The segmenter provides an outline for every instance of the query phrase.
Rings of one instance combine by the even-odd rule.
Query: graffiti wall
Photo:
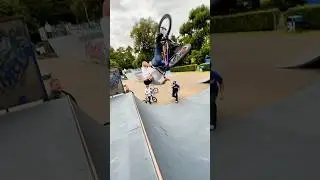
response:
[[[105,44],[103,39],[95,39],[97,40],[93,40],[86,42],[85,47],[85,53],[87,58],[92,62],[98,63],[101,64],[106,64],[106,49]]]
[[[110,78],[109,82],[110,96],[113,96],[119,94],[124,93],[124,90],[122,82],[120,73],[118,69],[111,69],[110,72],[109,78]]]
[[[35,56],[34,49],[29,38],[29,35],[25,24],[23,20],[19,18],[13,18],[11,19],[6,19],[0,20],[0,109],[4,109],[8,108],[33,101],[39,100],[45,97],[46,95],[43,84],[41,80],[39,69],[36,61]]]

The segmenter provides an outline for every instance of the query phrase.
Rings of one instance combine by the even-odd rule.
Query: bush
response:
[[[288,16],[298,15],[303,16],[303,18],[306,23],[308,28],[311,29],[320,29],[320,5],[307,5],[303,6],[298,6],[287,10],[284,15],[287,19]]]
[[[200,64],[199,67],[201,69],[203,70],[201,71],[210,71],[211,70],[210,63],[202,63],[204,64]]]
[[[192,71],[196,71],[197,67],[197,64],[190,64],[192,65],[178,66],[171,68],[171,70],[169,71],[174,72],[183,72]]]
[[[234,14],[233,15],[221,16],[217,16],[213,17],[211,25],[212,25],[211,29],[212,33],[236,32],[262,31],[267,31],[274,30],[276,27],[278,23],[280,15],[280,11],[277,9],[270,9],[268,10],[254,11],[250,12]]]

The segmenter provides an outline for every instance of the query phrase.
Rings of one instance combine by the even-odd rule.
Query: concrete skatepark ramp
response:
[[[283,64],[279,66],[280,68],[289,69],[295,69],[304,68],[306,69],[311,68],[309,69],[316,68],[320,68],[320,59],[319,52],[317,51],[311,51],[303,53],[303,54],[296,57],[289,63]]]
[[[73,35],[68,35],[70,36],[65,36],[52,39],[50,39],[48,40],[51,46],[54,50],[55,52],[60,58],[67,59],[75,61],[85,61],[87,60],[85,48],[85,42],[80,41],[78,36]]]
[[[0,179],[21,180],[19,179],[34,180],[44,180],[42,179],[54,180],[58,179],[65,180],[75,179],[84,180],[104,179],[109,176],[106,167],[108,151],[106,150],[107,146],[108,131],[107,127],[102,126],[95,122],[84,114],[67,98],[63,98],[38,105],[25,109],[0,116],[0,133],[1,139],[0,160]],[[93,131],[96,135],[91,135]],[[93,141],[98,141],[94,145]]]
[[[135,97],[132,93],[119,95],[115,97],[111,98],[111,150],[110,156],[111,162],[111,179],[117,179],[121,180],[134,179],[148,180],[157,179],[175,180],[177,179],[192,180],[197,179],[210,180],[210,156],[209,152],[210,146],[209,122],[210,114],[210,107],[209,103],[210,90],[208,89],[203,92],[186,100],[181,101],[177,104],[159,105],[153,104],[151,105],[143,103]]]
[[[267,107],[261,109],[248,116],[242,118],[233,120],[221,119],[221,129],[211,135],[212,142],[215,146],[211,149],[214,160],[211,167],[213,172],[213,179],[223,180],[244,179],[251,180],[288,179],[292,180],[307,179],[320,179],[317,167],[319,160],[320,143],[318,143],[320,138],[319,128],[320,124],[319,117],[320,96],[319,94],[320,88],[319,77],[314,84],[299,92],[294,95]],[[228,125],[228,129],[222,127]]]

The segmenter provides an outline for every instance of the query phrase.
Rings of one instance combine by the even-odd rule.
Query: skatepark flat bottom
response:
[[[137,108],[135,111],[130,107],[133,103],[128,103],[120,108],[119,99],[126,96],[133,96],[130,94],[121,95],[115,99],[111,99],[111,140],[120,143],[130,149],[130,152],[125,150],[111,151],[117,154],[111,154],[112,157],[128,157],[126,160],[121,162],[122,168],[126,168],[132,174],[136,172],[135,179],[145,179],[143,174],[151,174],[145,170],[151,168],[145,168],[144,173],[139,167],[145,157],[141,155],[137,156],[136,151],[142,152],[146,150],[146,139],[144,145],[140,143],[134,143],[133,136],[127,137],[125,132],[114,134],[116,130],[123,131],[121,129],[131,129],[133,134],[136,126],[132,126],[132,119],[141,118],[145,132],[152,148],[152,152],[155,157],[155,162],[159,166],[163,179],[170,180],[182,179],[187,180],[201,179],[206,180],[210,179],[210,147],[210,133],[209,129],[210,107],[210,90],[207,89],[202,92],[178,103],[164,105],[146,104],[135,98]],[[124,135],[122,142],[119,138],[120,134]],[[143,140],[142,132],[140,132],[140,140]],[[132,113],[131,118],[126,116]],[[122,125],[115,123],[121,121]],[[112,115],[113,114],[118,114],[118,117]],[[144,160],[151,162],[150,158],[146,158],[150,160]],[[111,175],[112,177],[112,166],[111,164]],[[113,167],[121,166],[118,164]],[[114,147],[112,143],[111,150]]]
[[[179,94],[179,99],[188,99],[188,97],[195,95],[199,92],[203,91],[209,87],[209,85],[204,83],[200,83],[201,80],[208,77],[210,73],[208,72],[183,72],[175,73],[171,72],[169,78],[172,80],[165,83],[166,84],[155,86],[159,89],[159,93],[155,94],[158,100],[157,104],[165,105],[166,104],[170,104],[174,102],[174,98],[171,97],[172,91],[171,85],[173,80],[177,81],[181,88]],[[145,85],[141,82],[134,80],[124,80],[123,82],[128,86],[130,90],[134,92],[135,96],[141,100],[145,98],[144,92],[145,88]]]

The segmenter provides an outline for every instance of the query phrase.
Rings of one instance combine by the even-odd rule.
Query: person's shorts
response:
[[[153,81],[149,79],[145,79],[147,80],[144,80],[144,84],[146,85],[150,85],[152,82]]]

